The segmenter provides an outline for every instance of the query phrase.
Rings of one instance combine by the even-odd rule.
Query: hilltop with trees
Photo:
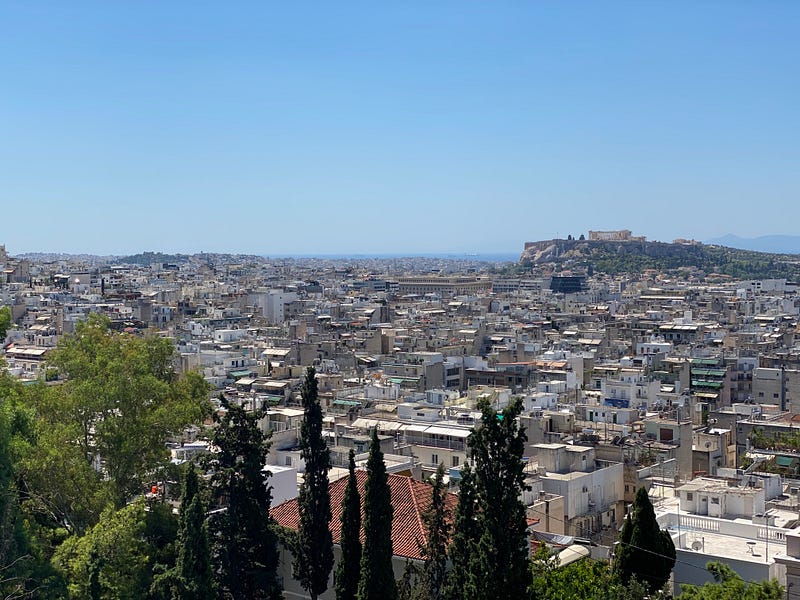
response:
[[[551,240],[526,243],[520,258],[519,268],[525,270],[544,265],[569,268],[583,268],[612,275],[627,273],[639,273],[648,269],[675,274],[686,271],[708,275],[714,274],[739,279],[762,278],[785,278],[793,280],[800,280],[800,256],[788,254],[773,254],[698,243],[669,243],[653,241],[612,241],[576,239],[552,239]]]

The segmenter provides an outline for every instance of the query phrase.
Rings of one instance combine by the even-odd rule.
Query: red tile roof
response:
[[[432,486],[406,476],[389,474],[388,479],[394,512],[392,524],[393,555],[407,558],[421,560],[420,546],[426,544],[426,531],[421,517],[431,504]],[[344,477],[330,484],[331,507],[332,511],[331,531],[334,544],[339,544],[341,539],[341,524],[342,502],[347,484],[348,478]],[[299,524],[299,517],[297,499],[292,499],[271,509],[271,516],[282,526],[297,531]],[[364,487],[367,477],[366,471],[356,470],[359,491],[362,499],[362,523],[363,521],[363,507]],[[447,493],[445,503],[452,516],[459,498],[455,494]]]

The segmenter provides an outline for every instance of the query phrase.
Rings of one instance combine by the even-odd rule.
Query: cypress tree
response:
[[[670,533],[659,527],[652,504],[645,487],[637,489],[632,512],[627,516],[619,537],[619,542],[615,551],[614,570],[626,585],[634,577],[646,585],[651,594],[662,589],[668,580],[676,561],[676,551]]]
[[[341,527],[341,557],[336,569],[335,588],[337,600],[355,600],[358,587],[362,549],[360,537],[361,529],[361,502],[355,470],[355,454],[352,448],[349,454],[349,476],[342,504]]]
[[[268,600],[281,598],[281,589],[277,577],[278,559],[277,538],[269,512],[271,501],[271,489],[267,484],[269,473],[264,468],[269,443],[258,424],[265,415],[263,408],[250,413],[222,398],[221,402],[227,413],[219,420],[212,442],[220,450],[210,458],[210,466],[214,473],[212,477],[212,496],[220,508],[214,511],[213,517],[209,522],[209,534],[212,550],[212,566],[217,597],[225,599],[242,598]]]
[[[518,424],[517,418],[522,409],[522,398],[515,398],[499,414],[487,399],[482,400],[478,406],[482,413],[481,422],[468,438],[468,443],[475,466],[477,496],[480,507],[479,517],[481,537],[475,558],[481,575],[475,582],[478,599],[515,598],[524,596],[531,580],[531,574],[529,557],[530,551],[525,507],[520,497],[525,485],[523,455],[527,437]]]
[[[209,545],[206,522],[206,508],[199,494],[198,477],[193,465],[190,465],[185,478],[180,510],[180,520],[178,557],[176,566],[178,583],[176,593],[172,596],[176,600],[210,600],[213,596],[212,580]]]
[[[448,552],[452,566],[445,579],[442,596],[448,600],[457,600],[474,597],[476,592],[472,576],[472,563],[475,557],[480,534],[480,530],[477,520],[478,508],[474,474],[468,461],[461,470],[461,480],[459,486],[459,498],[453,521],[453,533],[449,547]]]
[[[437,600],[441,599],[447,565],[447,546],[450,530],[449,517],[445,502],[446,498],[446,490],[443,482],[444,474],[444,465],[440,463],[433,481],[433,486],[431,494],[431,505],[422,515],[422,519],[426,532],[426,543],[421,549],[421,553],[425,559],[420,580],[414,598]]]
[[[301,392],[305,416],[301,428],[300,446],[305,465],[304,479],[298,494],[299,525],[294,568],[294,575],[314,600],[327,589],[329,576],[334,562],[332,537],[330,529],[331,511],[328,473],[331,467],[328,447],[322,435],[323,416],[318,397],[317,380],[313,367],[308,367]]]
[[[397,590],[392,567],[392,528],[393,508],[391,504],[391,496],[386,469],[376,429],[374,429],[370,446],[364,496],[364,539],[357,600],[396,600]]]

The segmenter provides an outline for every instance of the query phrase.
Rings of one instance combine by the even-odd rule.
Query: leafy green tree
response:
[[[414,596],[420,600],[437,600],[441,599],[447,568],[447,546],[450,534],[449,512],[446,505],[446,497],[447,491],[444,484],[444,465],[440,464],[432,481],[431,504],[422,514],[422,519],[426,533],[426,543],[422,546],[421,553],[425,559]]]
[[[646,584],[651,593],[662,589],[668,580],[676,560],[676,551],[669,532],[660,528],[656,520],[655,512],[646,490],[643,486],[637,490],[632,511],[626,518],[619,536],[614,563],[614,571],[626,585],[634,576]]]
[[[24,436],[29,427],[28,421],[29,415],[24,409],[15,403],[11,393],[20,391],[7,375],[3,374],[0,378],[0,592],[5,597],[23,596],[30,589],[31,583],[28,578],[31,574],[34,560],[29,533],[21,517],[16,480],[16,446],[21,443],[25,445]]]
[[[373,429],[367,466],[367,477],[364,494],[364,542],[361,560],[360,577],[357,596],[357,600],[395,600],[397,592],[392,565],[393,550],[392,545],[392,530],[393,508],[391,502],[391,494],[385,465],[377,433],[377,429]]]
[[[0,346],[5,339],[8,330],[11,326],[12,322],[12,313],[10,307],[6,306],[0,306]]]
[[[650,594],[635,578],[626,586],[615,575],[607,562],[594,560],[588,558],[579,560],[563,567],[559,565],[557,555],[551,554],[548,548],[542,544],[533,559],[533,580],[529,597],[538,600],[642,600],[646,598],[650,600],[666,600],[666,596],[660,593]]]
[[[148,557],[150,548],[145,536],[146,523],[145,506],[142,499],[119,510],[108,509],[102,515],[100,521],[83,536],[71,536],[57,549],[52,563],[66,578],[69,598],[81,599],[97,597],[135,600],[146,597],[151,581],[151,565]]]
[[[329,450],[322,434],[323,415],[318,396],[318,388],[314,367],[308,367],[301,392],[304,412],[300,438],[301,456],[305,462],[305,471],[298,497],[299,522],[294,569],[294,575],[314,600],[327,589],[329,576],[334,563],[332,535],[330,530],[331,512],[328,472],[331,467]]]
[[[530,581],[529,546],[525,508],[520,496],[525,486],[523,455],[527,437],[518,424],[517,418],[522,409],[522,398],[514,398],[499,414],[486,398],[477,405],[482,413],[481,422],[468,437],[468,445],[474,462],[481,534],[475,558],[481,576],[475,580],[477,598],[482,600],[497,597],[520,597],[528,588]]]
[[[39,413],[34,423],[34,442],[20,458],[17,466],[19,491],[23,509],[37,529],[37,534],[41,539],[50,538],[50,544],[57,544],[67,535],[72,533],[83,534],[86,529],[97,523],[104,508],[115,499],[111,483],[104,480],[86,459],[85,455],[78,445],[68,441],[76,439],[77,429],[73,422],[58,422],[54,419],[45,418]],[[52,396],[59,390],[41,390],[41,394]],[[38,386],[33,386],[32,395],[39,395]],[[34,397],[32,405],[38,405],[38,399]]]
[[[44,395],[43,401],[37,408],[44,419],[52,422],[73,424],[75,431],[66,431],[70,436],[64,443],[76,441],[86,462],[93,464],[101,458],[104,471],[111,483],[115,503],[119,507],[142,490],[144,478],[169,458],[164,442],[169,435],[181,432],[186,425],[201,421],[209,412],[208,385],[198,373],[189,373],[180,378],[174,368],[174,346],[170,340],[154,336],[141,337],[111,332],[107,318],[92,314],[87,321],[77,324],[75,334],[63,337],[51,358],[52,364],[68,379],[57,393]]]
[[[465,463],[461,471],[461,480],[459,486],[459,500],[455,511],[453,523],[453,533],[448,550],[449,557],[452,564],[450,571],[446,575],[442,595],[448,600],[459,600],[463,598],[473,598],[477,593],[474,581],[474,570],[472,566],[481,532],[477,519],[478,515],[477,494],[474,474],[469,463]]]
[[[355,454],[352,448],[349,453],[349,476],[342,503],[340,548],[341,546],[341,558],[336,568],[335,581],[336,600],[355,600],[358,587],[362,549],[360,537],[361,531],[361,502],[355,470]]]
[[[683,600],[780,600],[784,597],[784,591],[782,587],[775,579],[758,582],[746,582],[734,571],[727,565],[717,562],[710,562],[705,566],[715,579],[714,583],[709,582],[699,586],[684,584],[679,598]]]
[[[264,469],[269,442],[257,423],[266,415],[264,408],[249,412],[242,407],[231,404],[222,397],[221,402],[225,413],[218,421],[213,437],[213,444],[220,450],[209,458],[208,465],[212,472],[211,493],[216,506],[209,524],[212,558],[212,568],[218,597],[225,600],[244,598],[256,600],[281,598],[281,590],[277,579],[278,557],[277,538],[274,524],[270,516],[271,489],[268,485],[269,472]]]

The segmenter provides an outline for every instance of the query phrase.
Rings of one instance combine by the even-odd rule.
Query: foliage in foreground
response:
[[[715,583],[709,582],[701,586],[687,585],[682,586],[682,592],[679,597],[683,600],[782,600],[784,592],[783,587],[775,580],[756,582],[746,582],[734,571],[728,566],[719,562],[709,562],[706,566],[707,570],[713,575]]]
[[[302,388],[302,399],[304,410],[300,439],[301,456],[305,463],[305,474],[298,494],[299,528],[297,533],[296,556],[294,566],[294,575],[314,600],[327,589],[329,576],[334,564],[333,544],[330,524],[332,517],[328,474],[331,468],[330,455],[323,433],[323,413],[318,397],[318,388],[314,367],[308,367]]]
[[[364,493],[364,538],[357,600],[394,600],[398,594],[393,572],[392,561],[393,552],[391,534],[392,522],[394,509],[391,503],[391,496],[386,469],[376,429],[373,429],[367,466],[368,473]]]
[[[559,568],[557,556],[550,553],[546,547],[542,546],[537,551],[533,563],[533,582],[530,589],[529,598],[539,600],[642,600],[646,598],[653,600],[661,600],[667,598],[661,591],[650,595],[645,586],[634,578],[626,585],[614,573],[607,562],[588,559],[583,559]]]

